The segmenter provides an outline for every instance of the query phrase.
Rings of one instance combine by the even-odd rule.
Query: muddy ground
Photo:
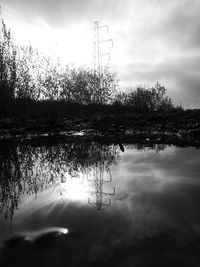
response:
[[[57,138],[69,140],[74,139],[99,140],[107,142],[146,142],[178,144],[184,145],[200,146],[200,110],[190,110],[186,111],[166,113],[127,114],[106,114],[84,115],[84,114],[73,116],[49,116],[12,118],[0,119],[0,140],[21,139],[26,139],[28,140],[38,138],[42,139]]]

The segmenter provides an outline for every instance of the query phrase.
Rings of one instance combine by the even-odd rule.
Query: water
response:
[[[2,266],[22,266],[135,266],[199,266],[200,260],[198,254],[200,247],[200,151],[192,147],[182,148],[173,146],[157,145],[146,147],[140,144],[123,144],[110,145],[88,142],[56,143],[22,143],[4,143],[0,149],[0,239]],[[57,228],[59,233],[68,233],[60,236],[54,233]],[[35,238],[27,243],[30,236]]]

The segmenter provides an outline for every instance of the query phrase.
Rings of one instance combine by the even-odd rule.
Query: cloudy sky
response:
[[[168,93],[174,100],[176,104],[181,104],[185,107],[190,108],[200,108],[200,41],[200,0],[80,0],[1,0],[2,12],[4,18],[6,22],[12,30],[16,40],[21,43],[31,43],[49,51],[53,54],[60,55],[68,62],[77,64],[82,63],[84,58],[89,58],[88,50],[91,46],[89,30],[94,21],[98,21],[109,26],[109,35],[102,31],[102,38],[113,38],[114,45],[112,49],[108,46],[103,48],[107,51],[111,53],[111,66],[118,74],[121,87],[133,86],[140,84],[153,85],[157,81],[166,86]]]

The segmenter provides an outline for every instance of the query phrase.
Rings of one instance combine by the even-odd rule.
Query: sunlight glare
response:
[[[89,197],[89,193],[86,190],[84,186],[83,180],[79,180],[79,177],[78,179],[68,180],[65,183],[61,184],[59,190],[63,191],[62,196],[64,199],[68,199],[74,201],[79,201],[87,199]]]
[[[12,18],[8,21],[8,25],[12,25],[13,33],[13,37],[17,44],[22,45],[31,45],[39,50],[44,53],[53,58],[60,58],[62,64],[86,65],[91,67],[92,57],[92,45],[93,45],[91,36],[92,32],[91,31],[89,35],[86,29],[86,25],[82,24],[74,24],[69,27],[60,29],[55,28],[51,27],[48,23],[41,19],[34,20],[34,24],[24,24],[19,20],[17,24],[13,24],[13,20]]]

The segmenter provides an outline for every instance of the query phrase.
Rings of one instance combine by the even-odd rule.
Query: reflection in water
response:
[[[36,194],[53,187],[56,191],[63,199],[67,197],[73,199],[79,200],[83,198],[88,198],[88,203],[99,211],[111,205],[111,200],[110,196],[115,194],[115,187],[110,191],[104,190],[104,185],[112,181],[110,166],[117,163],[120,159],[119,154],[119,150],[124,151],[123,145],[107,145],[93,142],[91,143],[70,143],[55,145],[43,145],[39,146],[8,143],[1,144],[0,149],[0,215],[2,212],[7,219],[8,215],[12,218],[14,211],[17,210],[22,195],[27,194]],[[157,152],[164,149],[166,145],[158,145],[148,148],[143,145],[138,144],[126,146],[129,149],[135,148],[141,150],[153,149]],[[85,183],[90,184],[85,187]]]
[[[106,203],[103,200],[104,195],[105,196],[110,196],[115,194],[115,188],[114,188],[112,193],[106,192],[104,192],[104,183],[110,182],[112,181],[112,177],[110,171],[109,173],[109,177],[107,180],[104,176],[105,172],[104,165],[102,165],[101,162],[99,166],[95,166],[93,170],[93,175],[94,179],[89,181],[93,182],[94,186],[94,191],[90,192],[94,195],[95,195],[95,200],[93,201],[92,202],[90,198],[88,199],[88,203],[99,210],[103,210],[102,209],[111,205],[111,200],[110,198],[108,203]]]
[[[123,152],[119,145],[103,145],[95,143],[70,143],[72,144],[46,145],[34,146],[21,144],[0,146],[1,159],[0,172],[1,200],[4,205],[3,213],[9,215],[16,211],[11,221],[1,216],[0,221],[0,243],[4,250],[0,257],[0,266],[34,266],[86,266],[90,267],[103,266],[137,266],[141,267],[152,266],[173,267],[171,266],[194,267],[199,266],[200,260],[199,252],[200,248],[200,204],[200,182],[199,178],[200,170],[200,151],[193,148],[185,148],[156,146],[149,148],[137,145],[124,145],[125,151]],[[59,227],[70,230],[67,234],[58,236],[56,231],[44,232],[38,235],[44,229],[55,229],[51,227]],[[28,243],[23,240],[27,235],[30,240],[30,235],[34,234],[32,241]],[[106,210],[110,203],[112,198],[112,206]],[[114,192],[116,186],[116,195],[112,197]],[[15,210],[19,204],[19,211]],[[96,210],[105,210],[100,213]],[[37,199],[33,197],[38,193]],[[18,239],[12,239],[13,235]]]
[[[4,213],[5,217],[11,216],[12,218],[14,212],[18,207],[20,199],[23,194],[33,194],[37,195],[38,192],[50,188],[56,188],[57,192],[62,196],[66,193],[73,198],[74,194],[78,197],[85,196],[79,184],[84,184],[85,177],[87,177],[89,181],[91,175],[93,174],[94,191],[90,193],[96,195],[96,202],[92,204],[91,199],[87,200],[93,205],[96,205],[97,209],[101,210],[101,207],[106,205],[103,201],[102,196],[106,194],[103,190],[103,185],[105,181],[104,176],[108,175],[110,180],[106,180],[111,182],[111,177],[110,168],[111,164],[116,164],[119,159],[119,154],[117,151],[117,147],[113,145],[102,145],[95,143],[68,143],[55,146],[41,146],[37,147],[25,145],[13,145],[5,144],[1,146],[0,153],[0,200],[1,202],[0,213]],[[72,181],[72,180],[80,179],[78,183]],[[66,186],[71,184],[71,190]],[[72,186],[72,184],[77,186]]]

